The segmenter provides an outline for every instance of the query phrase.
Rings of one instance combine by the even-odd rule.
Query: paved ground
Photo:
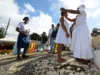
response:
[[[61,64],[57,63],[57,55],[55,54],[56,55],[44,53],[37,53],[29,55],[29,58],[28,59],[24,59],[20,61],[16,61],[16,55],[11,55],[13,54],[7,55],[0,55],[0,75],[100,75],[98,71],[96,70],[91,69],[87,66],[89,65],[84,65],[75,61],[71,56],[71,53],[69,53],[65,51],[62,54],[63,58],[67,59],[65,60],[67,61]]]

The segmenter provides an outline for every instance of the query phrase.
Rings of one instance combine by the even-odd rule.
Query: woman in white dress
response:
[[[68,9],[61,8],[61,11],[65,11],[71,13],[78,14],[77,18],[76,19],[76,27],[73,32],[72,37],[72,45],[73,57],[83,62],[83,61],[87,62],[93,58],[93,54],[91,41],[91,37],[88,26],[87,25],[87,20],[86,22],[87,18],[86,16],[87,16],[85,9],[85,6],[84,5],[80,5],[77,10],[66,10]]]
[[[58,49],[57,47],[58,53],[58,62],[61,63],[65,60],[62,58],[61,57],[61,53],[64,46],[64,45],[68,45],[68,40],[69,34],[68,30],[69,32],[68,27],[69,27],[68,24],[66,17],[67,19],[67,12],[61,12],[60,25],[57,35],[55,43],[56,42],[58,45]]]

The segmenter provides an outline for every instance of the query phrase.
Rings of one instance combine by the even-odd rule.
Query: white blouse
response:
[[[79,9],[80,13],[77,17],[76,20],[76,25],[80,25],[87,24],[87,19],[86,10],[84,9],[80,9],[82,8]]]
[[[25,26],[24,22],[20,22],[17,27],[21,30],[19,31],[24,31],[29,33],[30,30],[29,25],[26,24]]]

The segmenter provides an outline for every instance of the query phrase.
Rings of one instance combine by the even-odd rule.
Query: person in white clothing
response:
[[[83,62],[86,64],[89,62],[90,62],[90,61],[93,57],[92,45],[91,41],[91,37],[87,23],[86,19],[87,21],[87,15],[85,9],[85,5],[81,5],[76,9],[78,10],[72,10],[61,8],[61,11],[64,11],[65,13],[65,11],[70,13],[77,14],[78,14],[77,18],[76,19],[76,27],[73,32],[72,37],[72,45],[73,57],[77,59],[76,60]]]
[[[28,56],[27,57],[26,53],[29,47],[29,41],[30,43],[29,39],[30,41],[29,36],[29,28],[27,24],[29,23],[29,17],[24,17],[23,20],[23,22],[20,22],[16,28],[16,30],[19,34],[18,33],[17,44],[17,60],[21,60],[20,53],[21,48],[24,48],[23,55],[22,53],[22,58],[27,58]]]
[[[58,62],[61,63],[66,59],[63,59],[61,56],[61,54],[62,50],[65,44],[67,47],[68,43],[69,34],[68,30],[69,32],[68,27],[69,27],[66,17],[67,19],[67,12],[61,12],[60,25],[56,38],[56,41],[55,41],[58,45],[57,51],[59,52],[57,52],[58,56]]]
[[[51,35],[54,30],[54,24],[52,24],[51,27],[52,27],[49,31],[48,39],[49,37],[50,39],[50,51],[47,53],[52,53],[53,49],[54,41],[54,39]]]

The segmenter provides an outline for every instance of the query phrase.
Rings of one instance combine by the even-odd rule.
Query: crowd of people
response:
[[[60,26],[56,37],[55,42],[56,43],[58,44],[57,51],[58,58],[58,62],[61,63],[66,60],[62,58],[61,55],[64,45],[65,47],[66,45],[67,49],[73,51],[73,57],[79,62],[88,63],[92,60],[90,59],[93,59],[93,51],[91,37],[88,27],[87,23],[86,19],[87,21],[87,15],[85,10],[85,6],[84,5],[80,5],[77,9],[78,10],[70,10],[62,8],[61,7],[61,12],[60,23],[59,21]],[[52,38],[51,33],[51,31],[52,33],[54,29],[54,25],[51,26],[53,27],[49,30],[50,44],[51,47],[50,50],[51,48],[50,53],[53,50],[54,38]],[[77,14],[76,18],[72,19],[71,20],[68,16],[68,13]],[[69,26],[68,21],[73,22],[72,26],[69,29]]]
[[[95,33],[95,31],[91,34],[90,34],[89,29],[87,23],[87,14],[85,10],[85,6],[84,5],[80,5],[77,9],[78,10],[72,10],[63,8],[59,9],[61,10],[61,16],[59,20],[59,24],[57,24],[55,28],[54,24],[51,25],[51,30],[50,28],[49,33],[47,36],[46,32],[43,32],[42,36],[41,34],[41,46],[44,47],[44,45],[49,39],[50,45],[50,49],[48,53],[52,53],[54,51],[55,45],[55,44],[59,45],[57,47],[57,53],[58,59],[56,60],[60,63],[64,62],[66,60],[64,59],[63,59],[61,54],[64,47],[65,45],[67,48],[67,50],[71,50],[73,53],[73,58],[77,59],[76,60],[76,61],[81,62],[85,64],[87,64],[91,62],[91,61],[94,57],[93,51],[93,47],[91,37],[91,35],[94,36],[100,33]],[[25,22],[20,22],[16,29],[17,32],[19,32],[17,43],[18,53],[17,60],[20,60],[20,48],[24,48],[24,51],[22,55],[22,59],[23,58],[29,57],[25,55],[27,50],[29,46],[29,29],[26,28],[28,27],[25,27],[29,21],[29,19],[30,18],[26,17],[22,20]],[[77,15],[74,19],[70,19],[68,16],[68,13],[77,14]],[[73,22],[73,23],[69,29],[69,25],[68,21]]]

